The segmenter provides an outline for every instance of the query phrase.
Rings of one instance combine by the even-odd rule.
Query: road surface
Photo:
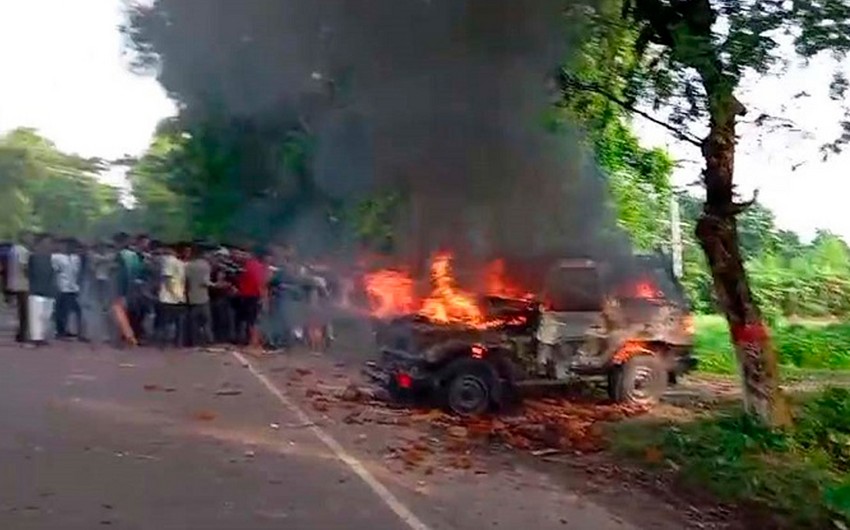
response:
[[[388,465],[376,448],[384,443],[377,429],[332,421],[309,407],[301,391],[292,386],[290,360],[283,355],[271,361],[246,361],[236,352],[122,350],[62,342],[43,349],[24,349],[0,338],[0,528],[7,530],[86,530],[105,528],[133,530],[279,530],[283,529],[414,530],[505,528],[627,530],[639,528],[548,480],[544,475],[514,470],[407,476]]]

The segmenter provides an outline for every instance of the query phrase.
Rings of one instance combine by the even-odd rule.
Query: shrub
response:
[[[850,391],[843,389],[828,389],[803,401],[795,409],[795,422],[792,428],[785,430],[769,429],[741,412],[703,416],[691,422],[660,425],[646,421],[615,426],[613,432],[614,449],[628,456],[639,458],[652,466],[667,465],[673,468],[685,484],[709,490],[720,500],[758,505],[781,517],[788,528],[832,528],[837,521],[850,525],[850,439]]]
[[[818,369],[843,370],[850,369],[850,324],[842,323],[819,325],[784,324],[780,323],[773,327],[773,340],[781,365],[805,369]],[[698,318],[695,345],[696,354],[700,360],[700,370],[716,373],[733,373],[736,369],[736,362],[725,320],[716,316],[705,316]]]

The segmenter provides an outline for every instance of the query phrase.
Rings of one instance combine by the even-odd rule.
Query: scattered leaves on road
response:
[[[163,387],[157,384],[146,384],[142,386],[144,390],[149,392],[160,391],[167,393],[172,393],[177,391],[178,388],[169,386],[167,387]]]
[[[364,393],[357,386],[353,384],[349,384],[342,392],[340,396],[341,399],[348,402],[360,402],[366,397]]]
[[[210,421],[215,420],[217,416],[213,411],[199,411],[194,414],[194,419],[201,421]]]
[[[527,399],[516,413],[497,416],[466,418],[435,411],[414,414],[410,418],[441,428],[453,439],[470,439],[501,443],[515,449],[537,451],[548,449],[560,451],[595,452],[604,448],[605,442],[601,427],[602,423],[616,421],[645,412],[642,408],[593,402],[585,403],[553,398]]]
[[[318,400],[313,400],[312,405],[313,409],[319,412],[326,412],[330,409],[327,402]]]

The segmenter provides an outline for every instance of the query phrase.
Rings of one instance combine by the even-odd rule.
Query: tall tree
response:
[[[604,86],[581,77],[580,73],[565,71],[560,81],[566,91],[582,90],[602,93],[638,113],[641,98],[652,103],[656,110],[667,104],[673,110],[670,122],[656,121],[699,149],[705,164],[702,177],[707,197],[695,232],[711,269],[716,297],[726,316],[739,359],[744,383],[746,408],[771,424],[785,424],[791,419],[779,389],[776,356],[745,273],[736,218],[749,204],[738,202],[733,189],[738,120],[748,111],[736,95],[742,78],[747,73],[766,74],[776,65],[781,53],[780,36],[793,35],[794,50],[806,59],[827,50],[842,58],[850,46],[850,6],[845,0],[802,1],[762,0],[736,0],[717,2],[706,0],[623,0],[615,14],[607,1],[593,9],[582,9],[580,15],[595,32],[622,32],[624,28],[635,33],[634,45],[630,52],[637,60],[622,60],[623,55],[613,62],[630,84],[622,96],[606,92]],[[831,88],[839,98],[849,84],[838,74]],[[685,130],[686,124],[700,123],[707,132],[701,138]],[[830,147],[835,150],[850,139],[850,126],[843,124],[845,134]]]
[[[6,145],[0,145],[0,186],[3,191],[0,195],[0,237],[8,240],[29,226],[32,222],[32,207],[31,200],[26,191],[27,183],[38,178],[39,168],[30,153],[25,149],[18,147]]]
[[[137,227],[168,241],[188,239],[190,235],[190,214],[187,200],[173,189],[174,167],[173,158],[176,151],[181,148],[182,139],[178,132],[167,130],[161,126],[148,149],[139,160],[128,161],[130,168],[127,174],[130,182],[135,203],[133,207]]]
[[[168,239],[191,237],[246,241],[275,239],[284,236],[297,217],[317,205],[330,207],[328,199],[317,190],[312,178],[311,163],[312,137],[301,129],[264,123],[250,117],[226,117],[208,115],[193,119],[171,118],[161,123],[147,152],[137,160],[130,161],[129,175],[136,203],[137,221],[148,230]]]
[[[7,237],[24,228],[34,228],[60,235],[84,237],[92,236],[99,220],[121,208],[118,190],[99,181],[98,176],[106,167],[104,162],[98,159],[90,159],[62,152],[51,142],[32,129],[18,128],[0,138],[0,178],[5,186],[3,197],[5,203],[0,216],[0,228]]]

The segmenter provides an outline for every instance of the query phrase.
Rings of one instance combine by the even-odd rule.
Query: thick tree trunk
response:
[[[707,196],[704,211],[696,227],[696,235],[705,253],[713,278],[716,296],[728,322],[742,377],[745,409],[770,425],[779,426],[789,424],[791,419],[787,403],[780,390],[777,358],[765,323],[750,290],[739,247],[736,218],[742,207],[733,202],[733,177],[736,140],[735,133],[736,109],[727,108],[730,112],[718,113],[711,123],[710,133],[704,141],[702,149],[706,164],[704,175]]]

